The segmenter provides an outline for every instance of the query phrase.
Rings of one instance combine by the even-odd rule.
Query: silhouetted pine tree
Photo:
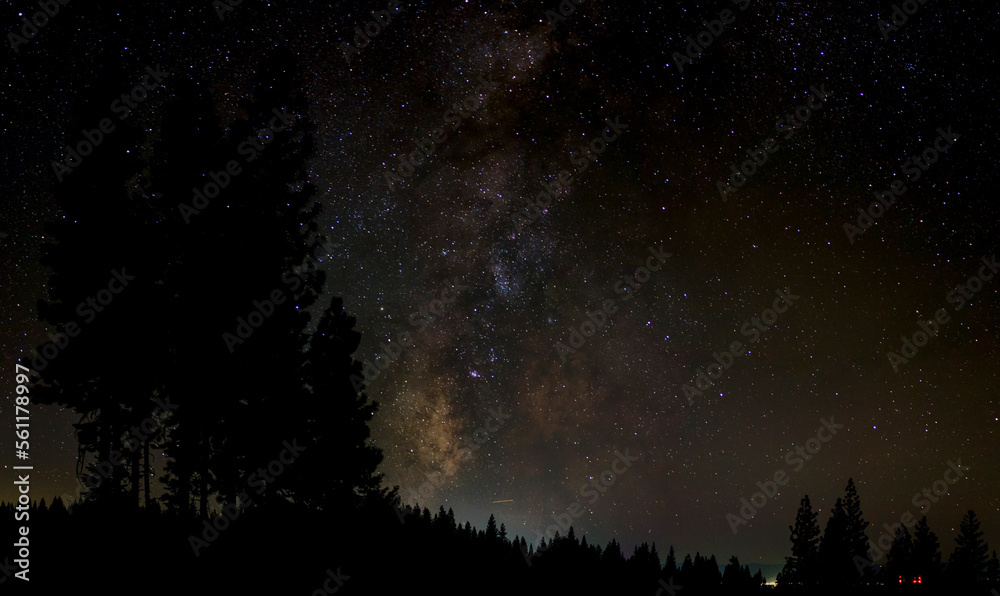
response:
[[[867,558],[869,541],[866,531],[870,523],[864,520],[859,497],[853,479],[850,477],[845,488],[844,507],[847,516],[844,531],[844,537],[850,560],[863,559]]]
[[[375,472],[383,457],[380,449],[369,443],[370,434],[369,423],[378,410],[379,404],[368,399],[364,391],[355,389],[350,380],[351,375],[360,374],[361,364],[352,358],[360,342],[361,335],[353,329],[356,319],[345,314],[341,298],[335,298],[320,320],[314,332],[310,336],[302,375],[307,386],[299,406],[303,420],[298,424],[303,443],[308,446],[289,472],[289,486],[296,500],[331,511],[354,512],[363,500],[381,497],[381,475]],[[454,515],[448,516],[442,509],[443,522],[454,527]],[[337,461],[338,465],[331,467],[330,461]]]
[[[923,583],[933,583],[939,578],[941,571],[941,556],[938,539],[934,532],[930,530],[926,516],[922,516],[914,528],[913,543],[913,561],[914,569],[920,574]]]
[[[714,554],[711,554],[705,561],[704,567],[705,575],[708,579],[709,584],[713,589],[721,585],[722,576],[720,567]]]
[[[38,301],[38,318],[54,327],[53,341],[41,346],[37,365],[24,362],[41,375],[31,397],[35,403],[60,404],[73,409],[81,418],[75,425],[79,446],[77,475],[88,489],[85,498],[123,501],[131,494],[131,506],[137,505],[140,470],[122,439],[129,429],[150,415],[154,406],[151,399],[159,380],[149,371],[162,354],[158,341],[162,331],[149,303],[161,292],[155,284],[162,277],[163,257],[156,227],[159,215],[141,191],[143,134],[135,127],[135,118],[122,120],[109,111],[109,102],[134,85],[135,72],[142,72],[142,66],[120,65],[120,55],[103,45],[94,49],[94,59],[108,64],[93,76],[78,104],[65,134],[65,144],[83,152],[78,159],[61,154],[56,161],[70,160],[76,167],[57,165],[53,174],[53,197],[59,209],[53,221],[47,223],[41,263],[51,268],[47,299]],[[115,129],[100,131],[100,124],[106,118]]]
[[[956,547],[949,560],[948,574],[954,583],[966,585],[977,585],[984,584],[987,579],[988,554],[990,550],[987,542],[983,540],[983,534],[980,523],[974,511],[969,510],[963,518],[960,525],[959,533],[956,537]]]
[[[669,548],[666,560],[664,564],[664,570],[667,574],[668,577],[676,573],[677,571],[677,565],[674,548],[672,545]]]
[[[726,590],[731,591],[738,589],[742,586],[742,569],[737,556],[733,555],[730,559],[723,572],[722,581],[722,585]]]
[[[987,565],[986,578],[988,583],[993,584],[1000,582],[1000,560],[997,556],[997,551],[993,550]]]
[[[498,530],[496,522],[495,517],[491,514],[488,520],[487,525],[485,532],[485,539],[491,543],[497,542],[498,538]]]
[[[652,549],[648,543],[644,542],[635,547],[632,557],[628,561],[628,567],[631,573],[637,574],[642,576],[657,577],[661,569],[659,557],[655,550],[655,545]]]
[[[679,577],[677,583],[681,585],[691,585],[695,580],[694,573],[695,571],[693,561],[689,553],[687,553],[682,561],[678,575]]]
[[[55,497],[52,504],[49,509],[50,513],[55,517],[61,519],[63,515],[68,515],[65,505],[60,497]]]
[[[192,204],[192,187],[202,188],[208,180],[208,170],[224,169],[227,152],[222,126],[211,101],[196,83],[187,79],[176,80],[174,97],[163,110],[160,135],[154,146],[150,175],[152,194],[163,204],[171,207],[162,224],[168,231],[164,244],[171,257],[164,274],[166,294],[158,310],[168,352],[158,376],[164,384],[164,392],[178,408],[170,414],[165,450],[168,456],[161,479],[167,488],[163,501],[168,510],[180,513],[194,513],[192,502],[197,496],[203,507],[202,515],[207,516],[207,490],[198,495],[198,484],[209,481],[208,462],[224,446],[219,442],[211,445],[209,423],[222,420],[226,406],[219,403],[229,396],[234,401],[240,398],[220,388],[229,376],[229,353],[219,342],[222,332],[214,318],[221,309],[229,306],[230,296],[211,293],[221,274],[217,263],[225,262],[213,248],[219,237],[206,227],[213,215],[211,203],[192,224],[186,224],[177,210],[179,204]],[[238,480],[229,478],[234,487]],[[218,477],[220,484],[227,479]]]
[[[315,371],[326,363],[310,356],[310,311],[323,285],[323,276],[308,265],[318,242],[316,218],[319,208],[307,176],[308,160],[312,153],[312,129],[294,55],[284,47],[268,53],[251,82],[250,93],[239,105],[246,116],[230,124],[226,142],[232,158],[240,161],[244,170],[202,216],[210,214],[220,219],[210,220],[214,232],[223,232],[213,252],[227,262],[237,263],[215,282],[216,290],[231,295],[228,313],[216,317],[215,327],[222,325],[232,335],[239,315],[249,322],[255,311],[264,314],[264,321],[239,345],[219,334],[213,341],[230,352],[230,377],[224,381],[233,398],[224,415],[238,424],[220,424],[213,435],[230,446],[218,452],[213,464],[217,472],[237,471],[244,491],[252,473],[276,460],[290,442],[306,446],[299,459],[320,448],[322,437],[344,431],[339,445],[363,445],[369,430],[354,417],[343,421],[335,420],[342,397],[356,398],[356,391],[343,391],[349,380],[336,381]],[[282,503],[294,498],[298,457],[282,474],[250,493],[255,502]],[[361,448],[342,451],[334,459],[358,457],[360,462],[345,461],[344,468],[361,476],[372,460],[381,461],[380,451]],[[248,137],[255,136],[264,147],[248,157],[245,144]],[[350,321],[334,301],[331,316],[346,326]],[[368,493],[371,489],[371,473],[360,479],[347,474]],[[329,393],[308,388],[314,382],[330,389]],[[331,402],[328,409],[314,407],[323,398]],[[350,398],[347,408],[365,408]],[[343,480],[342,473],[331,473],[332,478]],[[303,364],[306,360],[315,364],[311,370]],[[330,367],[343,371],[339,361]]]
[[[174,257],[168,274],[170,343],[174,350],[164,367],[170,369],[168,392],[178,404],[168,442],[167,501],[172,508],[182,510],[196,497],[203,516],[207,513],[210,494],[230,504],[243,492],[257,505],[287,501],[294,485],[287,453],[277,475],[266,471],[290,445],[315,446],[304,433],[320,426],[314,404],[319,398],[306,389],[303,369],[308,342],[309,308],[315,300],[323,278],[310,270],[295,270],[308,260],[315,238],[313,190],[304,173],[311,145],[305,103],[296,87],[295,65],[285,51],[271,53],[251,85],[250,98],[240,104],[247,117],[236,121],[222,134],[211,104],[194,83],[181,84],[176,102],[168,110],[154,160],[154,189],[175,207],[169,220]],[[265,145],[250,152],[250,134]],[[286,115],[286,122],[276,118],[275,110]]]
[[[840,586],[851,583],[857,575],[856,567],[850,555],[850,547],[847,536],[849,520],[842,498],[838,498],[834,506],[824,531],[819,547],[820,574],[821,580],[825,585]]]
[[[619,562],[624,562],[624,558],[621,552],[620,544],[613,537],[607,544],[602,553],[602,562],[605,564],[613,564]]]
[[[794,526],[789,526],[792,549],[792,555],[786,558],[786,564],[779,574],[778,583],[785,585],[798,585],[813,586],[817,584],[820,572],[819,561],[820,532],[817,520],[817,513],[813,511],[807,494],[800,500],[800,506],[797,513]]]
[[[889,581],[901,581],[908,584],[919,573],[914,563],[914,545],[913,540],[907,528],[901,525],[897,531],[887,556],[886,571]]]

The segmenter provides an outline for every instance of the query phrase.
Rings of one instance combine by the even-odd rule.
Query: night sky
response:
[[[878,25],[893,14],[893,3],[731,1],[616,4],[584,1],[553,28],[545,11],[559,12],[559,2],[405,2],[363,49],[344,49],[387,3],[246,2],[222,14],[207,1],[108,11],[100,22],[80,18],[70,2],[15,53],[8,42],[2,85],[4,192],[0,219],[3,390],[12,396],[14,362],[30,360],[50,330],[37,317],[36,300],[45,297],[48,272],[39,262],[44,222],[56,219],[52,162],[80,132],[67,128],[76,98],[105,59],[120,60],[140,81],[150,65],[172,73],[129,117],[152,130],[180,75],[208,78],[223,121],[232,121],[261,55],[285,44],[298,56],[317,133],[310,175],[324,209],[326,293],[341,297],[364,337],[355,358],[369,364],[368,395],[382,405],[372,424],[374,442],[385,451],[382,470],[407,503],[448,509],[482,529],[489,514],[532,543],[561,515],[592,541],[656,542],[660,552],[738,555],[743,563],[780,564],[790,553],[789,529],[803,494],[810,494],[822,528],[850,476],[856,483],[872,540],[908,510],[919,517],[923,489],[931,489],[924,510],[947,558],[964,511],[974,508],[993,549],[1000,543],[998,349],[997,218],[997,96],[995,47],[987,41],[1000,24],[996,10],[929,0],[893,30]],[[75,413],[34,405],[35,498],[75,493]],[[742,508],[779,471],[787,482],[745,525],[730,526]],[[13,415],[4,402],[0,461],[12,476]],[[4,12],[4,28],[15,33],[38,5],[19,1]],[[687,55],[689,41],[716,21],[710,44]],[[50,41],[56,36],[73,38],[77,53],[57,56]],[[137,328],[134,349],[143,349],[142,325],[157,325],[152,312]],[[2,484],[0,499],[14,500],[13,484]]]

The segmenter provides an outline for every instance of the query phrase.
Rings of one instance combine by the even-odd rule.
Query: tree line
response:
[[[794,523],[790,527],[791,553],[777,579],[779,587],[815,590],[822,586],[827,589],[843,589],[877,585],[983,588],[1000,583],[1000,564],[995,550],[991,553],[975,511],[969,510],[961,521],[954,549],[947,562],[943,564],[938,537],[929,527],[926,516],[912,524],[912,535],[907,524],[898,524],[884,563],[877,563],[882,552],[874,542],[870,542],[866,530],[871,523],[864,519],[854,480],[849,478],[844,497],[837,499],[822,534],[807,494],[802,498]]]

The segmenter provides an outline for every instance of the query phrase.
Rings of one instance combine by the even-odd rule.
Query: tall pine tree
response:
[[[847,515],[845,531],[845,539],[848,553],[851,558],[857,557],[862,558],[867,555],[869,541],[866,530],[870,523],[864,520],[859,497],[853,479],[850,477],[845,488],[844,507]]]
[[[788,526],[791,532],[790,539],[792,543],[792,555],[786,558],[786,563],[778,578],[779,583],[786,585],[799,585],[812,586],[817,584],[819,577],[819,554],[820,532],[817,520],[817,513],[813,511],[807,494],[802,498],[796,517],[794,526]]]
[[[980,523],[974,511],[969,510],[961,521],[959,533],[955,540],[957,545],[949,560],[948,572],[953,582],[964,585],[976,585],[985,584],[987,577],[988,557],[990,549],[988,543],[984,541]]]
[[[913,563],[915,571],[921,576],[922,582],[931,583],[939,577],[941,568],[941,557],[939,541],[934,532],[930,530],[926,516],[922,516],[914,528],[913,543]]]
[[[35,402],[58,404],[71,408],[81,417],[75,425],[79,446],[77,474],[87,490],[86,498],[138,505],[140,485],[148,486],[148,469],[143,467],[139,453],[148,452],[148,433],[131,431],[152,416],[161,379],[154,370],[163,355],[163,329],[153,307],[162,297],[161,281],[164,273],[163,232],[155,227],[161,216],[142,191],[143,165],[139,157],[146,139],[134,124],[134,119],[109,119],[108,101],[133,85],[134,72],[143,70],[134,63],[117,67],[119,55],[99,47],[95,58],[109,65],[94,76],[74,114],[65,142],[81,155],[62,155],[56,168],[53,195],[59,210],[53,221],[47,223],[42,263],[51,268],[47,299],[38,301],[39,318],[53,326],[53,334],[29,365],[39,374],[39,385],[33,395]],[[107,118],[114,129],[101,132],[99,124]]]
[[[915,576],[919,575],[914,562],[914,545],[912,537],[905,526],[900,526],[895,536],[887,556],[886,567],[886,573],[890,582],[910,583]]]

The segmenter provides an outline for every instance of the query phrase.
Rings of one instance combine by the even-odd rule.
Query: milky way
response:
[[[164,18],[148,36],[128,33],[89,32],[66,13],[59,24],[91,47],[110,47],[137,64],[156,59],[215,80],[214,93],[232,117],[260,52],[290,44],[301,62],[316,129],[316,155],[309,171],[324,207],[320,225],[329,240],[327,293],[342,297],[364,337],[356,358],[369,364],[368,394],[380,403],[372,438],[385,452],[382,470],[407,503],[455,508],[456,517],[482,528],[491,512],[513,533],[535,540],[562,515],[593,539],[656,543],[758,563],[780,563],[789,552],[788,528],[804,493],[825,513],[853,476],[873,531],[914,507],[910,500],[959,457],[971,471],[926,512],[947,553],[963,511],[976,509],[989,539],[998,540],[997,465],[997,281],[989,281],[958,310],[947,296],[996,252],[996,220],[990,172],[995,171],[996,85],[988,80],[996,57],[984,40],[997,27],[997,15],[931,2],[885,37],[877,24],[892,11],[892,4],[719,1],[687,5],[582,3],[552,27],[559,3],[408,3],[348,61],[342,47],[382,4],[239,6],[220,23],[209,3],[190,11],[163,7]],[[25,101],[4,121],[12,140],[3,151],[17,190],[5,214],[3,249],[24,264],[3,273],[13,303],[3,316],[5,361],[25,355],[46,338],[33,310],[47,274],[36,262],[42,222],[55,216],[47,194],[48,162],[72,133],[61,128],[73,95],[53,90],[78,88],[95,65],[83,59],[80,73],[54,67],[41,34],[17,61],[13,79]],[[71,414],[49,411],[50,471],[43,481],[53,495],[73,491]],[[889,357],[941,307],[952,316],[911,359],[894,367]],[[748,522],[733,529],[728,517],[780,470],[789,480]],[[914,180],[903,166],[951,126],[959,138]],[[908,189],[860,231],[870,205],[898,179]],[[800,461],[794,456],[832,419],[843,428]],[[697,37],[725,9],[734,13],[719,34]],[[782,290],[797,297],[778,313],[774,300]],[[690,58],[688,38],[713,40]],[[723,367],[734,341],[744,350]]]

